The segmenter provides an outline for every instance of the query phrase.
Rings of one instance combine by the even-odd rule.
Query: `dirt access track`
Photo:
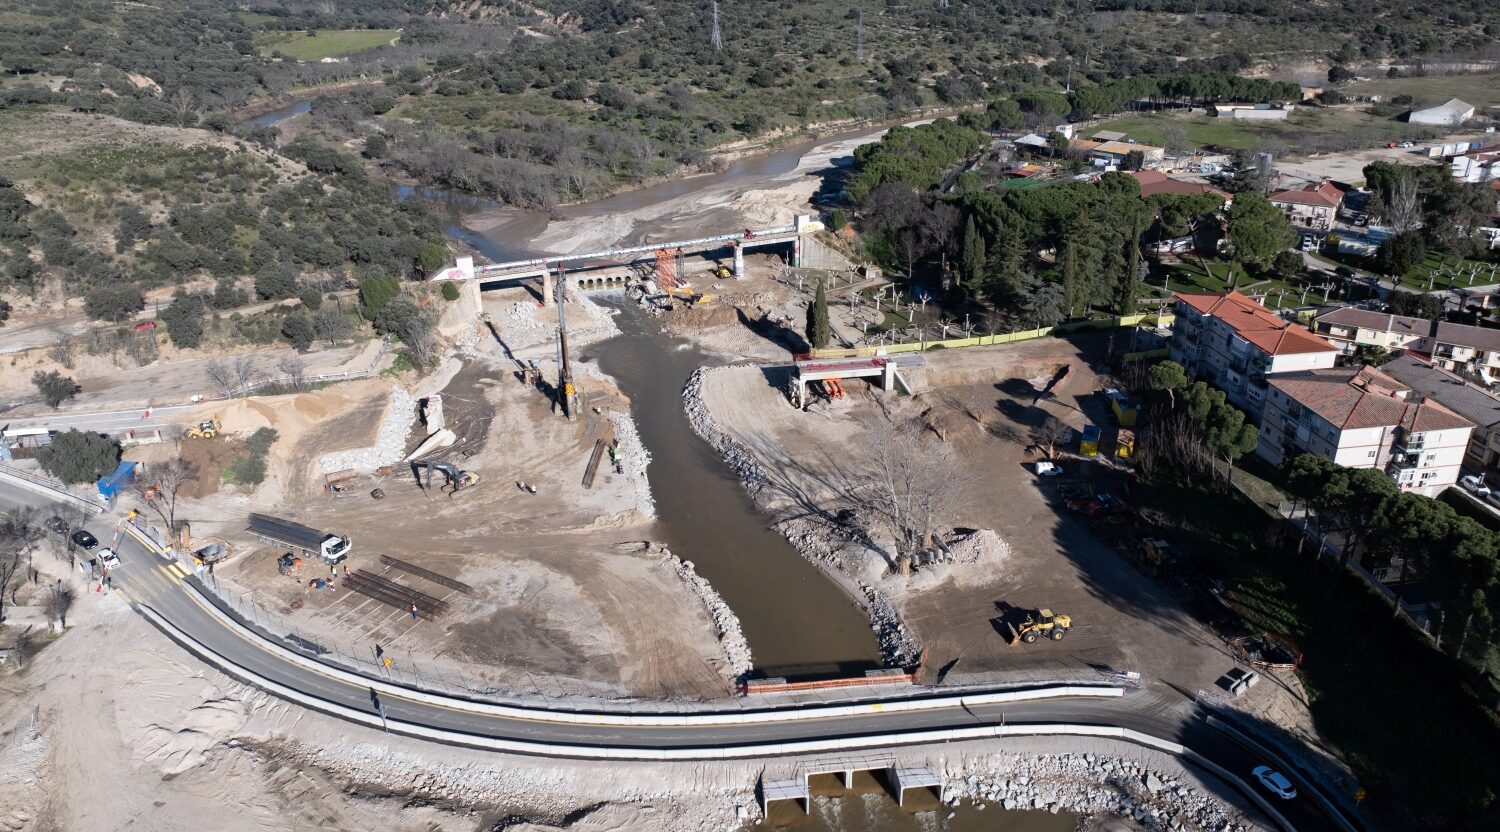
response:
[[[841,504],[834,487],[842,476],[859,477],[871,454],[866,441],[883,420],[918,419],[933,442],[946,441],[962,462],[971,485],[951,525],[958,529],[993,529],[1013,550],[997,569],[991,561],[918,568],[910,579],[891,574],[885,557],[843,542],[844,569],[878,586],[897,606],[907,624],[926,649],[929,678],[948,683],[1013,679],[1071,678],[1115,670],[1139,671],[1168,700],[1190,704],[1178,691],[1208,689],[1235,663],[1223,641],[1123,556],[1094,537],[1074,515],[1049,502],[1043,485],[1026,466],[1034,430],[1050,415],[1076,430],[1086,421],[1108,425],[1094,368],[1107,351],[1107,333],[1064,339],[1048,338],[1011,345],[925,353],[928,367],[910,373],[915,396],[899,397],[858,380],[844,381],[850,397],[803,412],[793,409],[777,386],[786,372],[748,365],[708,373],[703,398],[719,425],[755,455],[768,476],[757,500],[779,521],[798,516],[819,526],[836,549],[846,537],[833,525]],[[1064,641],[1010,647],[997,619],[1020,610],[1045,607],[1072,616],[1075,628]],[[1074,457],[1063,461],[1070,481],[1104,490],[1124,485],[1119,471]],[[1053,397],[1033,403],[1042,387],[1064,365],[1072,369]],[[1277,685],[1262,685],[1253,697],[1292,698]]]

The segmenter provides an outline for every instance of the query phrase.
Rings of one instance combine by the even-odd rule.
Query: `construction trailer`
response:
[[[253,512],[249,517],[247,531],[261,542],[286,547],[307,556],[315,556],[329,564],[336,564],[345,560],[352,546],[350,538],[326,533],[291,521]]]
[[[1089,457],[1098,456],[1101,431],[1100,426],[1089,423],[1084,425],[1081,435],[1080,444],[1080,454]]]
[[[1107,389],[1104,394],[1109,398],[1111,410],[1117,424],[1122,427],[1136,427],[1141,409],[1140,401],[1116,389]]]

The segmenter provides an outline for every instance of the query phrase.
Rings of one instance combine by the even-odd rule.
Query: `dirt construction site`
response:
[[[368,658],[379,645],[383,657],[480,688],[603,696],[720,698],[730,693],[733,678],[702,600],[687,587],[658,547],[648,545],[652,508],[644,474],[645,460],[620,392],[587,364],[576,367],[584,408],[570,421],[556,409],[551,394],[554,310],[539,309],[524,289],[486,293],[487,323],[460,337],[462,352],[406,390],[383,381],[354,382],[311,393],[233,402],[205,409],[194,418],[220,418],[226,437],[182,442],[181,454],[199,464],[211,484],[247,435],[262,426],[278,430],[266,483],[251,493],[227,486],[184,487],[180,514],[190,518],[195,538],[230,541],[236,553],[213,569],[218,586],[234,597],[250,600],[309,640]],[[312,556],[285,562],[286,548],[258,542],[245,531],[247,516],[255,510],[353,539],[349,560],[331,569]],[[439,470],[415,472],[404,460],[432,433],[419,401],[438,399],[455,442],[426,456],[478,475],[479,483],[455,491]],[[328,471],[384,442],[401,449],[375,471]],[[586,320],[568,321],[580,344],[614,334],[608,315],[596,308]],[[131,452],[147,461],[176,452],[167,444]],[[544,366],[540,381],[526,373],[532,357]],[[635,625],[644,619],[663,625],[647,631]],[[573,303],[577,317],[590,307]]]

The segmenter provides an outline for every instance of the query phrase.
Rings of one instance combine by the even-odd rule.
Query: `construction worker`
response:
[[[537,492],[537,487],[533,484],[527,484],[526,488],[530,494],[535,495]]]
[[[413,621],[417,621],[419,612],[417,604],[413,603],[410,607],[410,614]]]

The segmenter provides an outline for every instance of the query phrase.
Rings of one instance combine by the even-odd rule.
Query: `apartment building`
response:
[[[1339,347],[1282,318],[1239,292],[1198,294],[1180,293],[1174,295],[1176,311],[1169,357],[1183,365],[1190,375],[1207,381],[1226,392],[1228,399],[1258,421],[1264,405],[1269,375],[1333,367],[1340,352]]]
[[[1316,334],[1336,344],[1346,353],[1353,353],[1357,347],[1381,347],[1391,351],[1398,351],[1410,348],[1420,351],[1431,333],[1433,322],[1428,319],[1377,312],[1351,307],[1338,307],[1318,314],[1313,320],[1313,329]]]
[[[1284,212],[1293,226],[1298,229],[1330,230],[1343,201],[1344,193],[1336,186],[1326,181],[1318,185],[1310,184],[1300,189],[1278,191],[1267,198],[1272,204]]]
[[[1321,455],[1347,467],[1382,469],[1404,490],[1432,497],[1457,482],[1475,424],[1434,400],[1422,396],[1394,378],[1372,367],[1351,367],[1297,372],[1271,378],[1256,453],[1275,465],[1306,452]]]
[[[1380,367],[1382,371],[1418,394],[1439,403],[1476,425],[1466,449],[1466,462],[1470,467],[1490,472],[1500,472],[1500,398],[1452,373],[1436,368],[1416,355],[1401,355]]]

